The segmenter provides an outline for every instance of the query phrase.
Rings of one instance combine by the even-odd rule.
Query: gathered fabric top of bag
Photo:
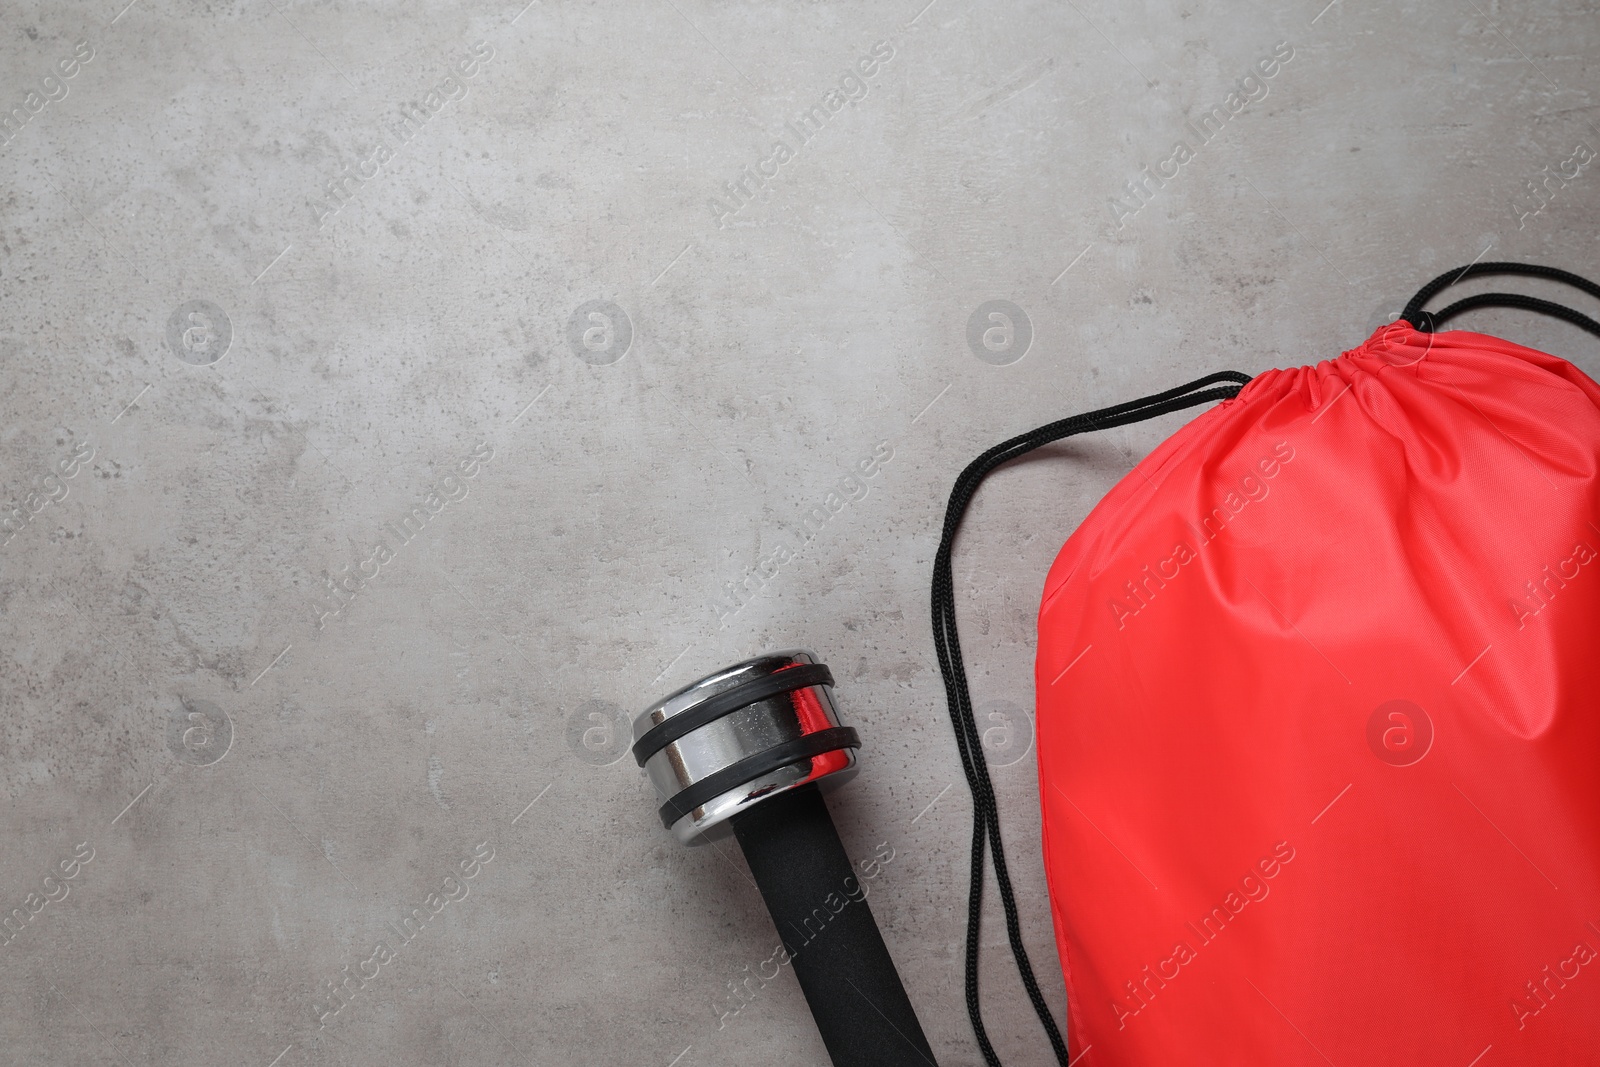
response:
[[[1136,508],[1156,490],[1167,472],[1198,450],[1213,464],[1246,432],[1270,433],[1321,426],[1319,433],[1334,439],[1358,426],[1389,435],[1402,447],[1413,476],[1451,477],[1465,457],[1440,447],[1441,418],[1464,419],[1467,428],[1491,427],[1542,456],[1564,468],[1570,464],[1583,482],[1593,478],[1593,426],[1600,403],[1600,387],[1569,361],[1495,337],[1466,331],[1423,333],[1403,320],[1378,328],[1366,342],[1334,359],[1303,366],[1268,370],[1256,375],[1236,395],[1199,415],[1153,450],[1101,500],[1067,542],[1045,581],[1043,603],[1047,606],[1081,559],[1093,554],[1095,546],[1124,533],[1114,516],[1123,509]],[[1263,479],[1253,476],[1233,502],[1251,501]],[[1138,514],[1129,511],[1123,523],[1138,522]],[[1520,474],[1536,476],[1524,465]]]

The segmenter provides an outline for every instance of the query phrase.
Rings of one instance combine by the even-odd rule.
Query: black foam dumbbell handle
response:
[[[768,798],[730,819],[835,1067],[937,1067],[930,1047],[866,901],[866,887],[852,868],[817,785],[811,784]]]

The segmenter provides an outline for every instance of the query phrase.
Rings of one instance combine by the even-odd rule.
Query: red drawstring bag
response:
[[[1046,579],[1037,629],[1037,735],[1045,862],[1058,947],[1067,982],[1068,1042],[1050,1021],[1022,953],[1023,976],[1061,1060],[1097,1067],[1148,1065],[1468,1065],[1600,1063],[1600,564],[1600,387],[1565,360],[1479,333],[1432,331],[1462,309],[1497,304],[1550,312],[1600,335],[1600,323],[1544,300],[1484,293],[1430,316],[1420,307],[1452,280],[1478,273],[1526,273],[1568,281],[1599,297],[1600,287],[1562,271],[1483,263],[1436,279],[1396,322],[1333,361],[1255,376],[1217,374],[1167,394],[1048,426],[986,453],[956,484],[934,587],[935,631],[975,805],[974,884],[981,889],[983,845],[993,845],[1015,951],[1020,951],[994,806],[961,669],[948,571],[950,542],[983,473],[1045,441],[1222,398],[1155,450],[1108,494],[1067,541]],[[986,1061],[998,1064],[977,1015],[976,940],[969,938],[969,1005]]]

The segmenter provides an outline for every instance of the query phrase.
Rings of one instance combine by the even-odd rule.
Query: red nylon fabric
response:
[[[1333,361],[1265,373],[1165,441],[1106,496],[1062,548],[1043,589],[1036,673],[1044,852],[1058,946],[1067,979],[1071,1053],[1086,1067],[1600,1064],[1600,646],[1600,387],[1563,359],[1472,332],[1418,333],[1401,321]]]

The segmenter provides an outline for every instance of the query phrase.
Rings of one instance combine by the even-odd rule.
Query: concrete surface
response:
[[[1435,272],[1488,254],[1596,271],[1600,165],[1550,181],[1581,147],[1600,148],[1596,7],[1575,2],[1137,4],[881,0],[852,4],[628,3],[22,2],[0,8],[0,92],[13,112],[0,153],[0,488],[22,511],[0,552],[0,904],[27,917],[0,950],[0,1062],[149,1065],[808,1064],[826,1059],[790,973],[730,1000],[776,939],[736,855],[671,844],[615,724],[669,689],[760,649],[808,644],[834,666],[842,708],[865,737],[865,773],[832,804],[854,855],[886,854],[870,897],[942,1063],[977,1063],[960,996],[968,813],[931,647],[926,588],[946,491],[960,466],[988,444],[1037,424],[1229,367],[1249,371],[1328,358],[1357,343]],[[1040,862],[1028,709],[1037,593],[1053,553],[1094,502],[1183,415],[1046,453],[994,477],[975,507],[956,566],[969,663],[983,710],[997,710],[993,756],[1030,944],[1052,1002],[1063,1000]],[[990,1025],[1008,1063],[1048,1059],[992,915],[984,933]],[[1470,321],[1600,369],[1593,341],[1564,326],[1487,312]],[[891,458],[808,538],[803,521],[874,448]],[[349,968],[376,974],[335,1013],[326,991]],[[416,907],[433,917],[405,943],[389,927]]]

